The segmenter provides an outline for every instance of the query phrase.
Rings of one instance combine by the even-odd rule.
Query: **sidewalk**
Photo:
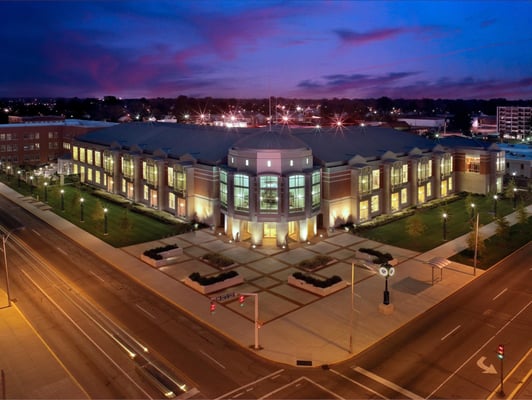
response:
[[[254,346],[253,298],[246,299],[246,307],[240,307],[236,300],[220,304],[212,316],[209,311],[210,299],[186,286],[181,281],[192,272],[211,273],[215,270],[200,261],[199,257],[207,251],[215,251],[229,256],[240,263],[236,270],[245,277],[245,282],[230,291],[259,293],[259,320],[263,324],[259,331],[260,356],[283,364],[316,366],[340,362],[362,351],[452,294],[475,278],[472,267],[453,262],[441,271],[433,271],[427,261],[435,257],[447,258],[466,248],[466,234],[425,253],[419,253],[375,242],[340,231],[310,244],[295,245],[284,251],[276,248],[262,248],[252,249],[241,243],[229,243],[224,236],[217,236],[210,230],[192,232],[175,237],[121,249],[114,248],[64,220],[33,199],[23,197],[0,183],[0,194],[12,199],[32,213],[104,259],[139,283],[153,290],[178,307],[193,315],[243,347],[249,348]],[[393,254],[398,261],[395,276],[388,281],[394,311],[386,316],[378,310],[383,298],[384,281],[376,272],[355,266],[354,305],[353,322],[351,326],[351,291],[349,287],[326,297],[322,298],[286,284],[286,277],[296,270],[291,265],[316,254],[329,254],[338,262],[316,273],[324,276],[339,275],[350,284],[354,253],[361,247],[369,247]],[[170,243],[176,243],[183,248],[183,254],[175,265],[155,269],[140,261],[139,257],[143,250]],[[483,238],[491,236],[495,230],[495,223],[482,227]],[[512,225],[517,219],[513,213],[506,218]],[[351,337],[353,353],[348,350]],[[476,277],[485,272],[477,269]],[[527,211],[532,214],[532,205]]]

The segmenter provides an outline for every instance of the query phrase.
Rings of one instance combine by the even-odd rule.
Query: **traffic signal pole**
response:
[[[257,350],[261,349],[261,348],[259,344],[259,323],[258,312],[259,308],[258,301],[258,293],[239,293],[240,296],[253,296],[254,298],[254,349]]]
[[[497,355],[500,360],[500,390],[499,394],[504,397],[505,395],[503,385],[504,380],[503,377],[504,377],[503,370],[504,350],[504,346],[503,344],[499,344],[497,351]]]

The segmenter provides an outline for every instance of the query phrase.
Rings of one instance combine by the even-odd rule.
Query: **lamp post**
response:
[[[514,187],[513,190],[513,208],[516,209],[517,203],[517,188]]]
[[[443,240],[446,241],[447,239],[447,214],[445,213],[443,213]]]
[[[44,201],[47,202],[48,202],[48,189],[47,191],[48,182],[45,182],[43,183],[44,187]]]
[[[84,199],[82,196],[80,199],[80,222],[84,222]]]
[[[350,327],[349,348],[349,353],[353,353],[353,332],[354,310],[354,289],[355,269],[355,265],[352,261],[351,268],[351,297],[350,318]]]
[[[390,295],[388,289],[388,278],[394,275],[395,271],[394,267],[386,262],[386,263],[381,265],[379,269],[379,274],[385,278],[385,287],[383,295],[383,304],[385,305],[389,305],[390,303]]]
[[[493,205],[493,210],[494,218],[498,217],[497,216],[497,204],[498,196],[495,194],[493,197],[494,200]]]
[[[19,170],[17,171],[18,179],[18,184],[17,182],[18,188],[20,188],[21,180],[21,172],[22,174],[21,170]]]
[[[473,218],[475,214],[475,204],[473,203],[471,203],[471,218]]]
[[[33,175],[30,175],[30,195],[33,196],[33,179],[34,179]]]
[[[62,211],[66,210],[64,208],[64,189],[61,189],[60,192],[61,200],[60,198],[61,210]]]
[[[7,178],[9,183],[11,175],[11,173],[10,175],[11,171],[11,167],[9,164],[7,167]]]
[[[108,233],[108,217],[107,212],[108,214],[108,209],[106,208],[104,208],[104,235],[107,235]]]

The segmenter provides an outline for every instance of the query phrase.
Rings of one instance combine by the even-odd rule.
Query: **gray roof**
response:
[[[231,129],[216,127],[166,123],[138,123],[120,124],[104,129],[91,132],[77,138],[77,140],[109,146],[116,143],[127,149],[138,146],[148,153],[160,150],[175,158],[190,154],[201,163],[214,164],[222,162],[227,156],[228,149],[232,147],[263,149],[279,148],[283,149],[312,148],[313,156],[325,163],[346,162],[356,155],[368,158],[378,158],[388,151],[403,155],[416,148],[427,152],[437,145],[448,146],[485,147],[484,143],[461,137],[459,144],[454,138],[432,140],[411,133],[399,131],[389,128],[367,126],[345,127],[341,129],[329,128],[291,128],[275,126],[271,128],[245,128]]]

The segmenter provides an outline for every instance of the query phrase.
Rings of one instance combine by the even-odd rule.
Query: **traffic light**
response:
[[[244,295],[240,295],[239,298],[239,302],[241,307],[245,306],[244,305],[245,297]]]
[[[504,357],[504,346],[503,344],[499,344],[498,346],[497,353],[497,357],[502,360]]]
[[[213,301],[211,301],[210,304],[210,313],[213,314],[215,313],[216,307],[216,303]]]

